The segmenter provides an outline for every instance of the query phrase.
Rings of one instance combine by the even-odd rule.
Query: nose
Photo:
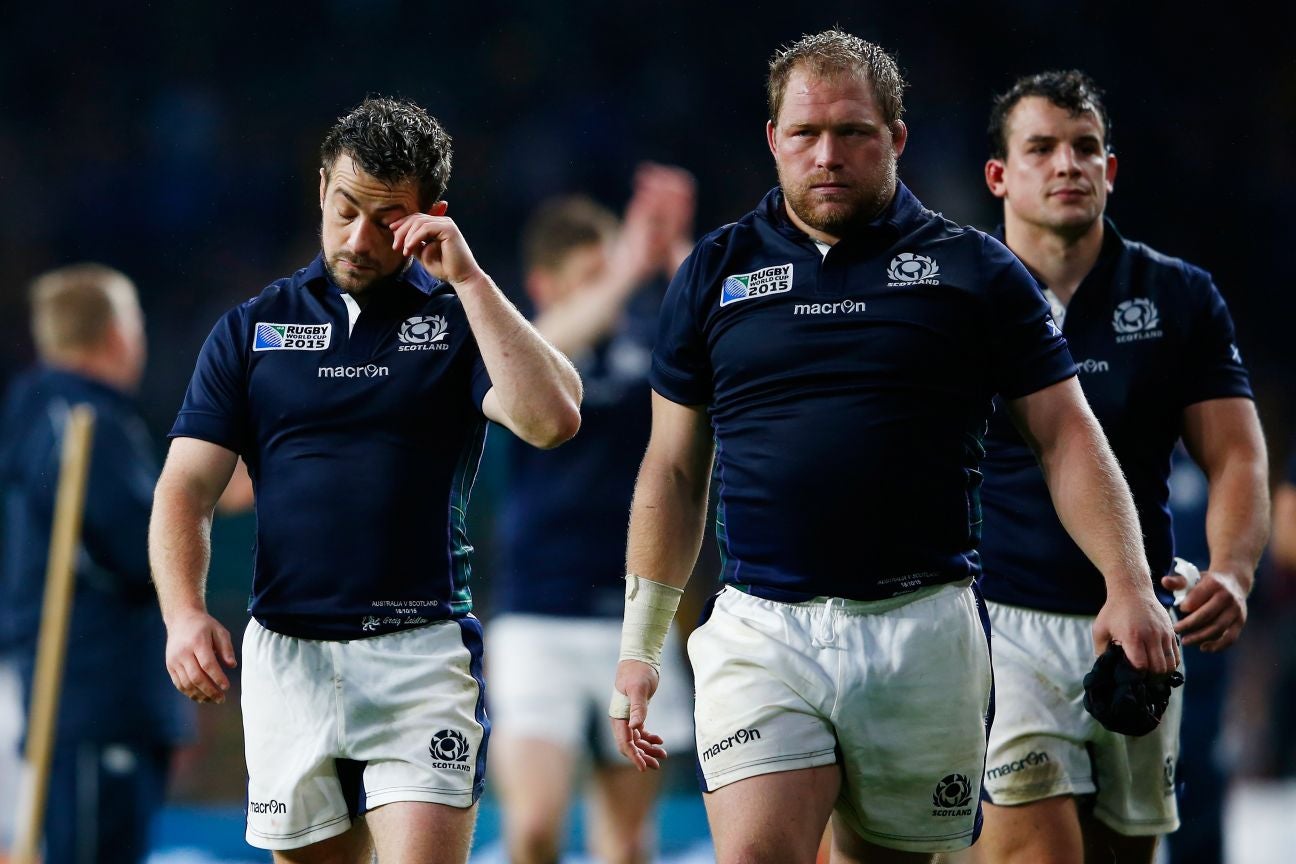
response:
[[[1066,144],[1056,148],[1054,155],[1054,166],[1056,173],[1060,176],[1074,176],[1080,174],[1080,164],[1074,149]]]
[[[359,218],[355,220],[349,235],[347,244],[351,252],[358,255],[365,255],[377,248],[381,241],[380,234],[377,227],[367,219]]]
[[[830,132],[825,132],[819,136],[814,153],[816,167],[822,170],[832,171],[841,168],[843,164],[842,151],[842,145],[838,137]]]

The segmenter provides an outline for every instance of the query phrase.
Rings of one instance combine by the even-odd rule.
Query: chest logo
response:
[[[722,286],[720,303],[721,307],[741,301],[791,291],[793,279],[793,264],[789,263],[764,268],[750,273],[731,275],[725,278]]]
[[[1159,313],[1154,303],[1145,298],[1135,298],[1121,302],[1116,308],[1113,315],[1113,328],[1117,334],[1115,342],[1120,343],[1161,337]]]
[[[288,324],[259,322],[255,324],[253,351],[292,350],[322,351],[328,348],[331,340],[331,323],[319,324]]]
[[[932,258],[905,251],[894,257],[888,267],[888,287],[900,287],[919,284],[932,285],[939,285],[940,266]]]
[[[444,316],[437,315],[433,316],[413,316],[402,322],[398,334],[399,345],[397,351],[449,350],[449,344],[444,341],[448,336],[448,322]]]

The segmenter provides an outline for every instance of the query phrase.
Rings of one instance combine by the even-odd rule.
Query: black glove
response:
[[[1095,662],[1091,670],[1083,679],[1085,709],[1109,730],[1129,736],[1142,736],[1157,728],[1167,707],[1172,689],[1184,683],[1183,675],[1178,671],[1157,675],[1136,670],[1130,663],[1120,645],[1112,643]]]

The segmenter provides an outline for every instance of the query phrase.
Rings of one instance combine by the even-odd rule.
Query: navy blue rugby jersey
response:
[[[5,398],[0,428],[0,486],[3,490],[3,557],[0,569],[0,616],[7,619],[27,706],[33,681],[63,436],[70,407],[84,403],[95,409],[95,420],[57,726],[60,743],[81,740],[170,745],[193,737],[192,704],[175,690],[160,660],[164,654],[166,634],[151,581],[147,552],[147,532],[158,468],[155,447],[133,398],[100,382],[66,371],[39,367],[15,379]]]
[[[647,286],[631,299],[618,330],[586,354],[573,358],[584,383],[581,434],[560,448],[541,452],[509,435],[508,487],[502,515],[501,567],[491,580],[492,611],[579,617],[621,617],[624,607],[625,540],[631,497],[651,429],[651,396],[648,381],[653,339],[664,286]],[[578,532],[579,542],[572,542],[573,531]]]
[[[1158,580],[1173,568],[1174,547],[1168,491],[1172,452],[1182,432],[1184,408],[1194,403],[1224,397],[1253,397],[1236,342],[1227,306],[1206,271],[1122,237],[1108,220],[1099,259],[1068,303],[1061,325],[1077,363],[1084,392],[1108,438],[1130,486],[1140,518],[1147,555],[1158,597],[1168,606],[1173,601]],[[1069,614],[1097,614],[1106,598],[1104,580],[1058,521],[1034,455],[1002,411],[991,422],[982,494],[985,522],[982,550],[984,596],[997,602]]]
[[[786,217],[781,189],[771,190],[755,211],[703,238],[672,283],[664,302],[650,381],[656,392],[679,404],[708,406],[716,442],[717,528],[725,582],[773,600],[797,600],[816,595],[875,600],[975,575],[981,516],[979,492],[983,438],[994,394],[1019,397],[1075,375],[1075,366],[1032,277],[1005,247],[977,230],[955,225],[927,209],[902,185],[880,218],[824,253]]]
[[[260,295],[225,314],[205,344],[171,436],[204,439],[242,454],[256,493],[257,533],[250,613],[269,630],[305,638],[348,639],[405,629],[470,612],[470,546],[465,529],[465,511],[484,444],[486,421],[479,408],[491,385],[461,305],[450,286],[431,277],[415,260],[396,281],[376,289],[350,330],[347,304],[318,256],[310,266],[270,285]]]

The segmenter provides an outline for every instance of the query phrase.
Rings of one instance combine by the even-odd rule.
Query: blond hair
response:
[[[34,280],[30,288],[31,328],[38,356],[46,361],[63,359],[99,345],[111,324],[121,316],[122,310],[138,303],[135,286],[127,276],[115,269],[96,263],[82,263],[62,267],[45,273]]]
[[[816,34],[807,34],[799,40],[776,51],[770,62],[767,83],[767,96],[771,121],[777,126],[788,80],[795,69],[804,66],[811,77],[828,79],[843,74],[861,74],[867,78],[872,87],[885,124],[894,124],[903,115],[903,91],[907,85],[893,56],[876,44],[835,28]]]

